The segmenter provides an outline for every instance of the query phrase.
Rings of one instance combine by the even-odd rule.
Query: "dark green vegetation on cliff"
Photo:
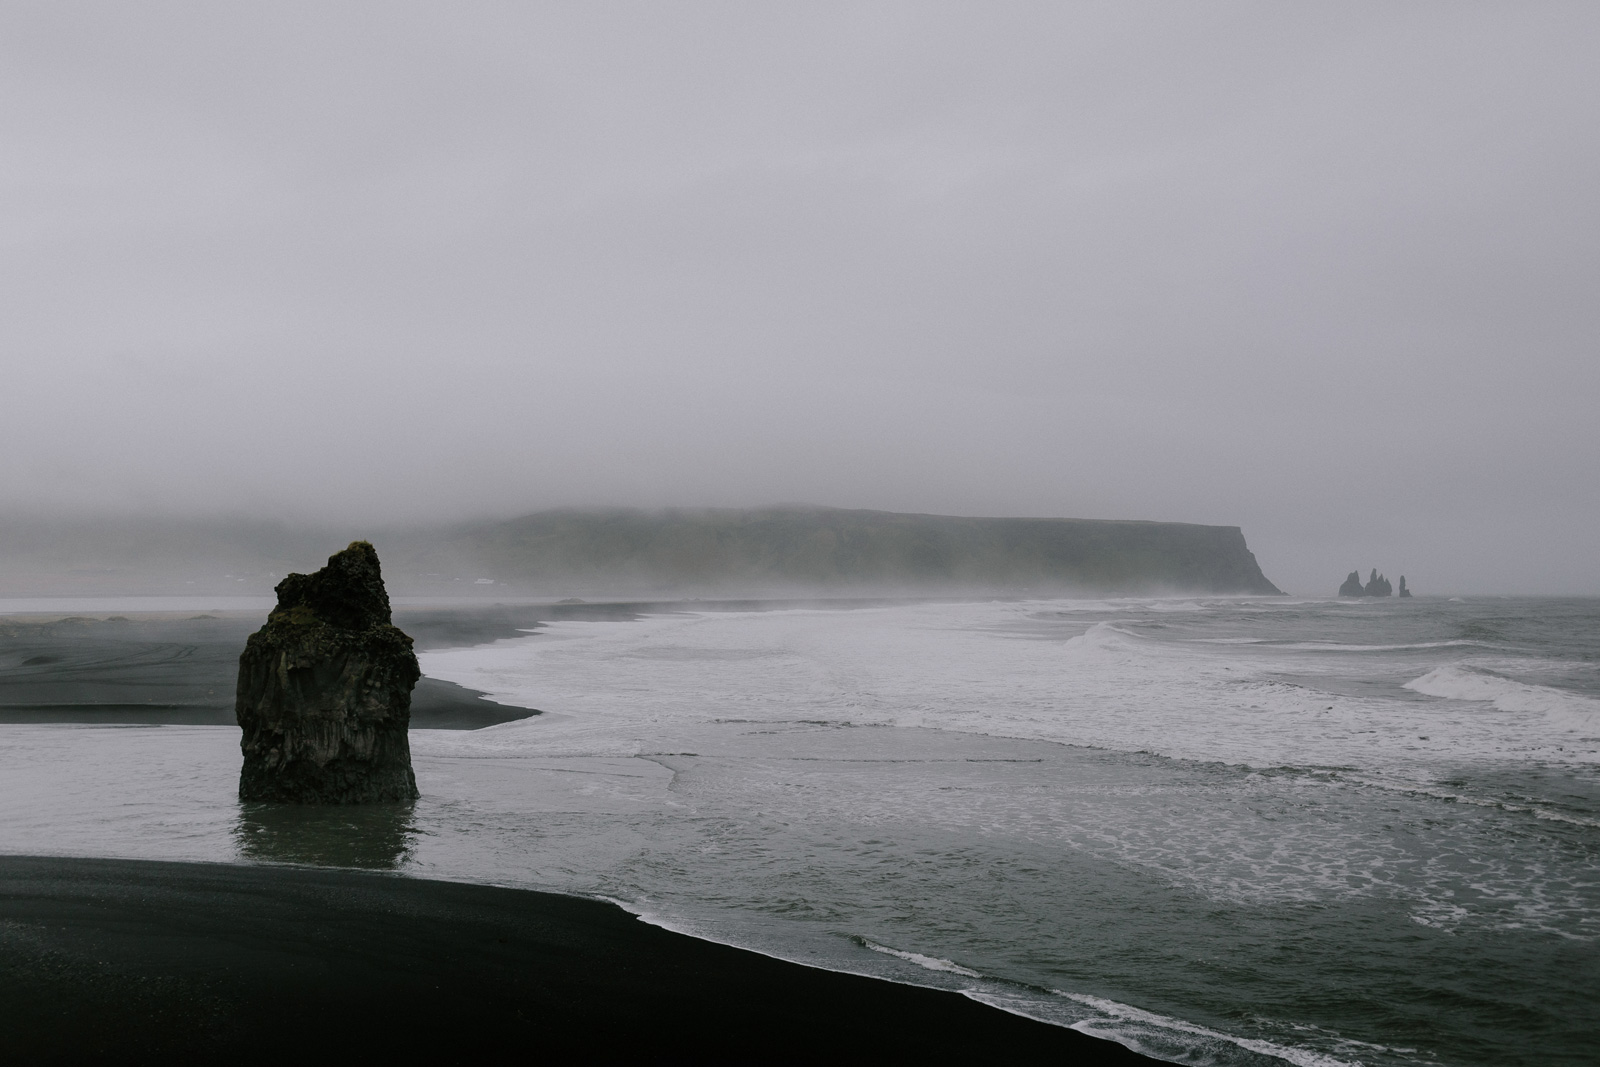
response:
[[[390,607],[373,545],[357,541],[328,559],[327,566],[313,574],[291,574],[278,584],[279,603],[264,626],[250,637],[240,658],[236,703],[243,755],[239,793],[241,799],[305,803],[352,803],[411,800],[419,796],[411,766],[408,737],[411,690],[421,675],[410,637],[392,625]]]
[[[434,551],[442,568],[451,560],[471,559],[497,582],[534,585],[565,581],[590,587],[694,589],[870,588],[875,590],[1028,591],[1279,593],[1261,571],[1239,528],[1139,521],[978,518],[801,507],[752,510],[550,511],[502,522],[478,524],[453,530]]]

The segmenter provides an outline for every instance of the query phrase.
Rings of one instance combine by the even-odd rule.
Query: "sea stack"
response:
[[[1344,597],[1360,597],[1366,595],[1358,571],[1352,571],[1341,586],[1338,595]]]
[[[1398,593],[1398,598],[1408,598],[1412,596],[1411,591],[1408,589],[1405,576],[1401,575],[1399,580]]]
[[[1374,569],[1364,590],[1364,595],[1370,597],[1389,597],[1393,591],[1391,583]]]
[[[360,803],[413,800],[418,797],[408,743],[411,692],[421,673],[409,637],[394,626],[377,555],[371,543],[358,541],[329,558],[327,566],[312,575],[291,574],[276,586],[278,601],[265,626],[250,636],[241,658],[235,706],[244,757],[238,794],[244,800],[296,803]]]

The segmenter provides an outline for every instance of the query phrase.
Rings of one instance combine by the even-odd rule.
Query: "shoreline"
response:
[[[238,658],[248,636],[265,621],[266,610],[199,613],[159,612],[97,617],[81,615],[0,615],[0,724],[167,725],[237,725],[234,703]],[[835,600],[628,600],[568,603],[526,602],[410,604],[395,607],[395,624],[412,637],[419,652],[478,646],[530,636],[548,623],[560,621],[634,621],[646,615],[692,611],[719,612],[764,611],[801,607],[868,608],[895,602],[871,597]],[[411,729],[473,730],[541,715],[540,709],[496,702],[480,691],[424,675],[412,693]]]
[[[634,1058],[775,1061],[873,1056],[894,1061],[969,1056],[985,1060],[1036,1058],[1079,1064],[1156,1063],[1110,1041],[1008,1013],[952,992],[809,967],[655,927],[610,903],[544,892],[329,868],[0,855],[0,1058],[139,1063],[180,1056],[187,1062],[281,1062],[286,1054],[439,1055],[450,1061],[492,1053],[558,1053],[568,1059]]]
[[[239,655],[249,634],[260,626],[266,612],[178,617],[71,617],[40,619],[0,618],[0,723],[126,725],[213,725],[237,727],[234,704]],[[540,711],[489,701],[482,692],[424,676],[412,692],[412,728],[470,730],[526,718]],[[493,612],[483,616],[440,609],[419,618],[427,629],[418,643],[426,647],[455,630],[493,640],[520,619]]]

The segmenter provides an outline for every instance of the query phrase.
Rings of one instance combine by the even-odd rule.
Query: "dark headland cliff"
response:
[[[461,527],[446,533],[431,553],[438,570],[467,559],[498,584],[620,590],[781,592],[787,589],[854,591],[1044,592],[1053,591],[1155,593],[1279,594],[1279,590],[1265,577],[1238,527],[1138,521],[963,517],[806,507],[748,510],[568,510],[543,512],[512,520]],[[411,562],[426,565],[431,554],[422,554]]]
[[[551,510],[511,519],[433,526],[328,529],[249,521],[162,521],[0,525],[0,595],[167,593],[265,595],[287,572],[315,570],[331,542],[343,543],[359,532],[383,547],[385,579],[391,593],[408,596],[785,595],[1144,593],[1276,594],[1237,527],[1164,522],[1054,518],[982,518],[799,506],[753,509]]]

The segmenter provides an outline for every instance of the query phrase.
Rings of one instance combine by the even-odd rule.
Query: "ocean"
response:
[[[1162,1059],[1191,1064],[1588,1064],[1600,1059],[1600,600],[1521,598],[1342,600],[1281,598],[922,601],[738,612],[703,604],[626,621],[552,622],[521,638],[420,654],[424,672],[544,714],[480,730],[411,732],[421,799],[414,808],[286,809],[238,803],[236,728],[0,725],[0,852],[360,866],[605,897],[667,928],[827,968],[962,990],[982,1001],[1105,1036]]]

